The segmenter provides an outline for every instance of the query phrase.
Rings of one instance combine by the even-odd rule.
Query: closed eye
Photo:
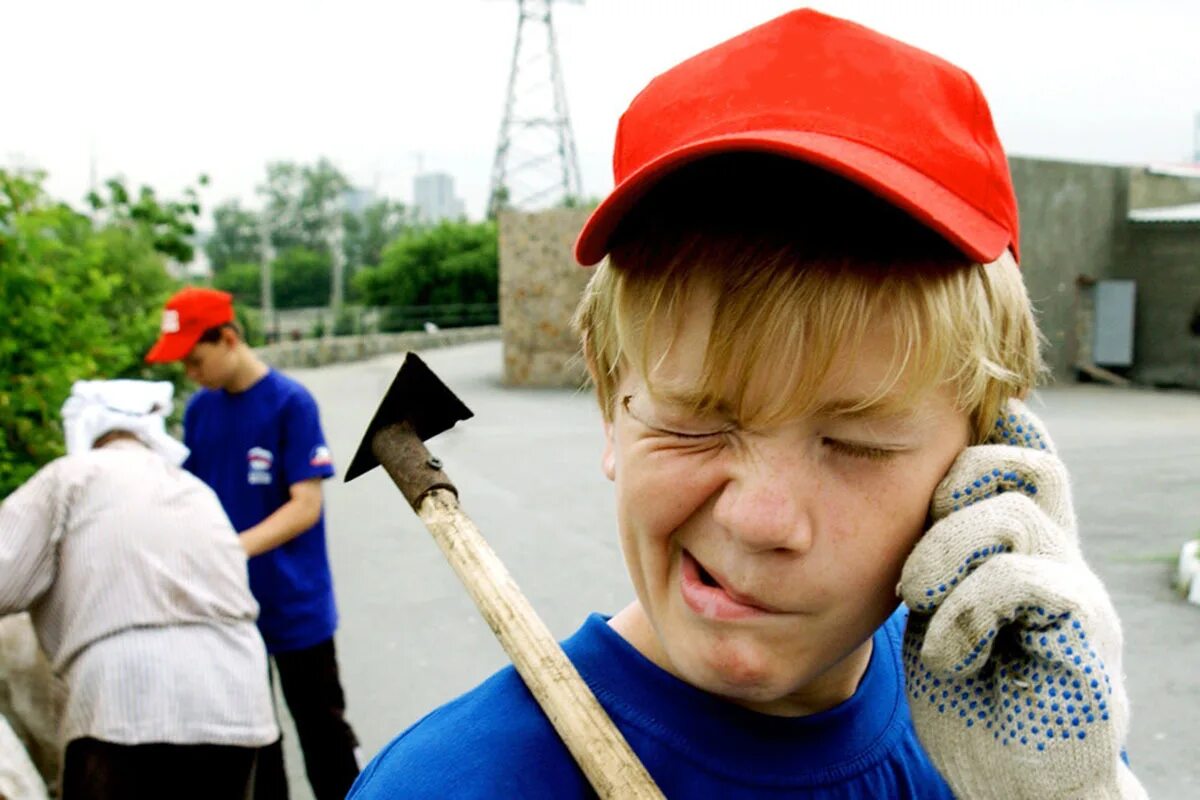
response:
[[[823,437],[822,444],[836,453],[847,456],[866,460],[883,461],[894,457],[902,451],[841,440]]]
[[[659,426],[646,421],[631,410],[630,405],[631,395],[627,395],[622,398],[622,405],[629,416],[650,430],[663,435],[684,440],[694,441],[710,439],[729,433],[731,429],[722,429],[705,432],[685,432]]]

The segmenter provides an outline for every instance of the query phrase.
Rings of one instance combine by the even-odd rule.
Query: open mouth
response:
[[[687,550],[682,550],[681,555],[680,590],[685,603],[694,611],[702,616],[714,619],[739,619],[773,613],[774,609],[765,607],[755,599],[741,594],[725,585]]]

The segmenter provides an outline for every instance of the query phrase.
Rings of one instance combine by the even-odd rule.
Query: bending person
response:
[[[77,381],[63,409],[68,454],[47,465],[0,504],[0,614],[29,609],[41,643],[68,691],[62,734],[66,747],[62,787],[64,800],[162,798],[245,798],[251,793],[257,749],[279,739],[268,686],[265,648],[254,623],[259,609],[249,590],[245,554],[216,496],[199,480],[179,467],[188,450],[165,433],[164,420],[171,407],[172,385],[137,381]]]

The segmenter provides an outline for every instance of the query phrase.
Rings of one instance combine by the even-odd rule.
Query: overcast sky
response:
[[[48,189],[73,204],[87,191],[92,160],[101,179],[116,174],[171,195],[203,172],[212,179],[202,196],[208,207],[233,196],[257,206],[254,190],[268,160],[331,158],[356,183],[408,203],[416,167],[452,173],[471,217],[483,215],[517,21],[516,0],[264,1],[0,0],[0,58],[5,75],[0,96],[0,164],[40,167],[49,172]],[[1180,163],[1191,157],[1195,115],[1200,109],[1200,3],[1195,0],[852,0],[819,0],[811,6],[867,25],[948,58],[973,74],[987,97],[1009,153],[1120,163]],[[591,0],[555,5],[555,22],[585,195],[602,195],[611,187],[610,156],[616,120],[630,100],[651,77],[683,58],[800,4],[770,0]]]

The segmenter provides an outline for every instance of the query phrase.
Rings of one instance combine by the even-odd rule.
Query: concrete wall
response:
[[[571,255],[574,240],[588,214],[588,209],[554,209],[535,213],[503,212],[499,219],[500,285],[499,289],[505,382],[510,385],[576,387],[586,382],[586,371],[580,358],[578,341],[571,329],[570,320],[591,272],[578,266]]]
[[[257,348],[256,352],[267,363],[277,368],[308,367],[359,360],[382,354],[412,350],[416,351],[451,345],[498,338],[501,334],[499,325],[468,328],[445,329],[436,333],[408,332],[335,337],[282,342]]]
[[[1154,385],[1183,386],[1200,389],[1200,336],[1192,334],[1190,327],[1193,315],[1200,312],[1200,222],[1186,223],[1129,223],[1127,231],[1126,246],[1113,277],[1133,279],[1137,282],[1134,365],[1131,376],[1136,382]]]
[[[1015,157],[1009,159],[1020,210],[1022,272],[1048,345],[1046,356],[1054,381],[1072,382],[1078,350],[1075,315],[1078,276],[1102,278],[1113,277],[1126,226],[1129,168]]]

